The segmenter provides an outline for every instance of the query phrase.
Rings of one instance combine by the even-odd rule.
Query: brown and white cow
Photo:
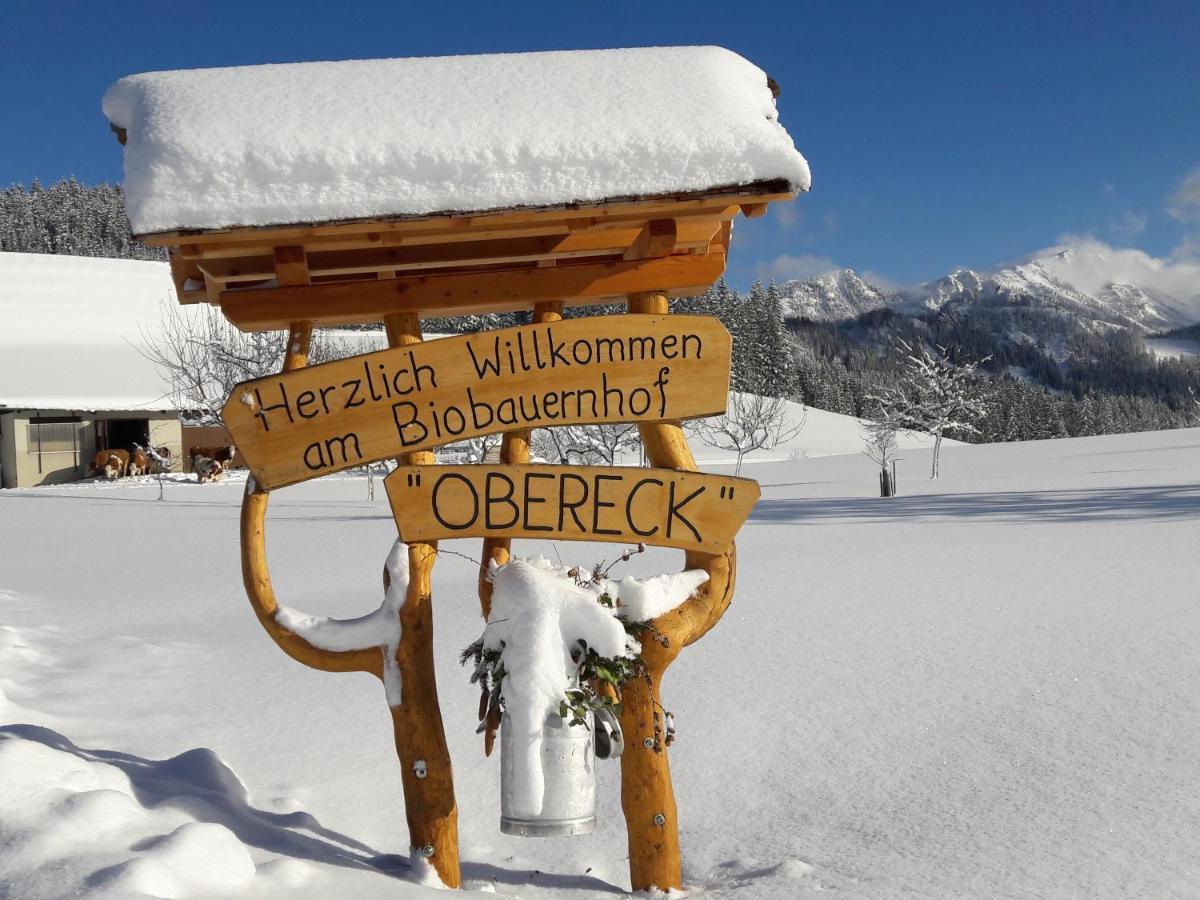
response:
[[[93,458],[92,465],[92,472],[96,475],[103,474],[107,480],[112,481],[125,475],[130,463],[130,455],[128,451],[120,449],[98,451]]]
[[[140,446],[135,445],[129,459],[128,470],[128,476],[133,477],[149,473],[150,459]]]
[[[151,448],[154,452],[147,453],[150,459],[150,474],[157,474],[170,471],[172,463],[170,447],[164,445],[156,448]]]
[[[227,469],[232,462],[236,454],[236,448],[233,444],[228,446],[208,447],[193,447],[189,449],[188,458],[193,459],[197,456],[202,456],[220,462]]]
[[[200,484],[212,481],[218,481],[224,473],[224,464],[219,460],[201,454],[197,454],[192,457],[192,467]]]

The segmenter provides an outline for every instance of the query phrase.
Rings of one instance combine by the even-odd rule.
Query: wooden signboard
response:
[[[478,436],[519,429],[589,423],[678,420],[720,414],[725,410],[731,361],[731,337],[717,319],[699,316],[620,315],[552,322],[436,340],[368,354],[246,382],[235,387],[223,410],[223,419],[261,488],[273,489],[378,460]]]
[[[639,543],[720,554],[729,545],[759,497],[759,485],[753,480],[664,469],[546,465],[400,466],[384,480],[401,539],[408,543],[463,537],[509,537]]]

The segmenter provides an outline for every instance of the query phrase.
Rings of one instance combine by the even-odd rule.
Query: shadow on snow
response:
[[[869,522],[888,522],[905,519],[953,519],[1002,523],[1044,523],[1102,521],[1169,521],[1200,516],[1200,484],[1143,487],[902,496],[889,499],[863,498],[764,499],[757,504],[750,516],[750,522],[770,524],[816,524],[834,520]]]
[[[398,878],[407,878],[411,872],[409,858],[394,854],[382,854],[366,844],[323,826],[308,812],[274,813],[252,807],[247,790],[235,773],[209,748],[196,748],[166,760],[154,760],[118,751],[81,748],[53,729],[27,724],[0,725],[0,742],[16,739],[33,741],[88,762],[104,763],[120,769],[129,779],[138,802],[147,809],[165,807],[183,811],[199,821],[222,824],[244,844],[280,855],[313,862],[372,871]],[[511,869],[485,862],[462,860],[463,877],[512,885],[586,889],[607,893],[625,894],[621,888],[591,876]],[[110,870],[103,870],[92,877],[101,881]]]
[[[323,826],[308,812],[274,813],[252,807],[248,799],[248,792],[235,773],[209,748],[196,748],[166,760],[153,760],[117,751],[80,748],[64,736],[48,728],[25,724],[0,726],[0,742],[17,738],[34,741],[82,760],[107,764],[118,768],[129,778],[138,802],[146,808],[166,807],[182,810],[199,821],[218,823],[230,829],[242,843],[278,854],[316,862],[402,875],[408,871],[408,860],[379,853],[367,845]]]

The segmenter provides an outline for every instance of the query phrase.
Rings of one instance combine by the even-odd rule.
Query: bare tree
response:
[[[496,450],[502,445],[502,434],[490,434],[472,438],[465,442],[466,452],[466,462],[471,463],[484,463],[491,452]]]
[[[180,410],[200,425],[221,424],[221,409],[235,386],[241,382],[278,373],[289,337],[284,331],[243,333],[227,321],[218,309],[206,304],[184,307],[173,304],[161,304],[159,327],[152,331],[142,330],[140,352],[156,365],[170,389],[170,397]],[[309,352],[309,364],[317,364],[381,348],[369,331],[357,338],[335,337],[319,331],[314,333]]]
[[[535,453],[549,461],[575,465],[599,464],[614,465],[623,453],[632,452],[640,447],[642,441],[636,423],[615,423],[613,424],[579,425],[540,429],[535,434]]]
[[[725,415],[697,420],[688,427],[707,446],[736,454],[735,476],[739,474],[745,457],[748,453],[761,449],[770,449],[790,439],[800,432],[806,420],[807,410],[798,422],[789,422],[787,414],[788,403],[783,398],[763,396],[754,393],[734,392],[730,394]]]
[[[914,347],[897,338],[897,349],[904,354],[905,375],[900,385],[868,398],[880,404],[879,420],[896,430],[907,429],[925,432],[934,437],[930,478],[938,478],[940,451],[943,437],[958,434],[967,435],[980,433],[974,422],[987,414],[987,404],[977,393],[975,384],[976,370],[984,360],[960,363],[952,362],[945,348],[932,349],[922,343]]]
[[[895,485],[891,470],[897,457],[897,426],[891,421],[871,421],[865,426],[863,437],[865,445],[864,454],[870,459],[880,466],[880,485],[882,498],[895,496]]]
[[[154,363],[170,388],[170,397],[184,414],[203,425],[221,424],[221,409],[234,386],[239,382],[277,372],[286,347],[287,335],[281,332],[243,333],[230,324],[218,310],[208,305],[185,307],[165,304],[160,307],[160,327],[154,332],[142,331],[141,353]]]

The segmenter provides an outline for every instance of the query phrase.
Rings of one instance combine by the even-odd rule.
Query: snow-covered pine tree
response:
[[[156,260],[166,258],[162,250],[148,247],[133,239],[127,220],[124,195],[120,186],[104,184],[93,186],[80,185],[73,177],[59,181],[47,190],[35,179],[27,191],[21,184],[0,190],[0,252],[23,252]]]
[[[759,324],[758,333],[760,344],[758,355],[760,366],[759,379],[764,392],[781,397],[789,398],[794,395],[796,386],[794,352],[790,335],[785,323],[781,291],[775,282],[771,280],[766,289],[763,303],[758,312],[757,320]]]

